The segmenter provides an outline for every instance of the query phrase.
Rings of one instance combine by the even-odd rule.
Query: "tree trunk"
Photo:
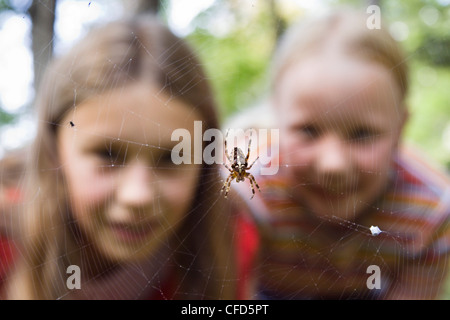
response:
[[[135,0],[133,1],[123,1],[125,9],[125,11],[132,15],[136,14],[145,13],[154,13],[154,14],[158,13],[158,12],[160,8],[160,0]]]
[[[52,57],[53,53],[54,24],[55,16],[56,0],[41,0],[39,1],[33,1],[29,9],[29,13],[32,21],[32,47],[34,67],[34,85],[36,91],[39,87],[40,81],[48,63]]]

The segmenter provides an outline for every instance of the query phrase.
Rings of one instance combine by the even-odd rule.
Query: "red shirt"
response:
[[[4,281],[5,281],[8,272],[12,266],[15,252],[16,249],[12,241],[8,239],[8,238],[1,234],[0,235],[0,290],[2,287]]]

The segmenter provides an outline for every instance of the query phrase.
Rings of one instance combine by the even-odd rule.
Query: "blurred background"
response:
[[[223,121],[234,115],[263,102],[267,95],[268,79],[268,64],[277,41],[287,26],[300,17],[331,10],[338,5],[351,5],[365,9],[373,3],[381,8],[382,28],[387,28],[398,42],[406,49],[411,70],[411,89],[407,100],[412,114],[405,133],[405,140],[419,146],[430,158],[450,171],[450,0],[394,0],[386,1],[326,0],[314,1],[292,0],[195,0],[191,1],[175,0],[102,0],[92,1],[70,0],[0,0],[0,158],[8,151],[22,146],[34,137],[35,123],[32,107],[35,90],[49,60],[52,56],[61,54],[75,43],[91,26],[126,15],[147,11],[157,13],[177,35],[187,38],[198,51],[216,91]]]
[[[381,10],[382,28],[387,28],[395,39],[404,47],[411,70],[411,86],[407,102],[411,111],[411,117],[404,136],[407,142],[420,147],[429,158],[450,172],[450,0],[318,0],[314,1],[298,0],[100,0],[93,1],[76,0],[0,0],[0,159],[8,152],[22,147],[33,139],[37,122],[33,110],[33,99],[43,72],[51,58],[65,52],[93,26],[126,15],[132,15],[139,12],[152,12],[158,14],[177,35],[187,38],[198,52],[216,92],[221,112],[222,121],[229,121],[233,115],[240,114],[264,103],[268,90],[268,69],[272,54],[278,40],[286,28],[298,18],[331,10],[339,5],[351,5],[366,10],[369,5],[378,5]],[[443,298],[450,299],[450,279]]]

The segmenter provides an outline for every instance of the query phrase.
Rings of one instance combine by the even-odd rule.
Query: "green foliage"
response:
[[[5,10],[9,10],[20,13],[24,13],[28,9],[32,2],[32,0],[18,1],[4,0],[0,0],[0,12]]]
[[[198,51],[201,59],[205,63],[205,67],[216,92],[217,99],[224,117],[227,117],[233,113],[249,106],[262,98],[266,87],[268,66],[276,38],[276,32],[269,12],[264,8],[250,8],[251,17],[244,16],[240,9],[233,6],[233,2],[226,2],[218,1],[213,7],[198,15],[194,23],[197,27],[195,31],[189,35],[188,39]],[[227,10],[230,24],[225,27],[229,29],[222,35],[215,34],[211,30],[207,30],[207,26],[214,23],[213,19],[218,15],[218,11]]]
[[[450,151],[443,133],[450,129],[450,100],[448,92],[450,85],[450,8],[435,0],[399,0],[397,1],[382,1],[382,17],[386,22],[386,27],[390,27],[390,23],[399,21],[405,23],[409,32],[407,39],[401,43],[407,53],[407,62],[410,67],[410,78],[411,84],[407,102],[411,114],[403,135],[407,141],[418,146],[433,160],[446,167],[450,170]]]
[[[450,87],[450,67],[433,67],[429,64],[414,60],[411,64],[411,88],[408,99],[408,106],[410,110],[410,118],[406,127],[405,136],[406,140],[417,145],[427,153],[429,157],[450,169],[450,151],[445,144],[446,142],[443,134],[450,126],[450,100],[448,90]]]
[[[420,56],[425,60],[429,61],[435,65],[450,66],[450,34],[443,37],[439,37],[435,35],[431,35],[424,38],[422,46],[423,50]]]
[[[0,106],[0,125],[1,125],[7,124],[13,122],[16,117],[16,116],[7,112],[5,112]]]
[[[260,97],[262,93],[262,89],[265,85],[266,75],[266,70],[269,57],[269,50],[266,44],[256,41],[248,41],[241,37],[237,37],[233,35],[222,38],[217,38],[209,34],[201,32],[194,32],[189,38],[199,50],[199,54],[205,63],[205,67],[216,91],[217,99],[225,117],[238,110],[251,104]]]
[[[13,10],[13,7],[11,5],[9,0],[0,0],[0,11],[9,10]]]

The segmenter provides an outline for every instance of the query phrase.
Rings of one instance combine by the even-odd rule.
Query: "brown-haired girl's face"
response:
[[[174,234],[188,212],[197,189],[201,166],[194,164],[175,165],[171,158],[172,148],[178,141],[171,141],[171,134],[175,129],[184,128],[194,135],[194,120],[202,120],[201,115],[192,107],[178,100],[171,100],[155,86],[140,82],[136,83],[101,94],[76,106],[75,110],[66,115],[58,132],[58,140],[57,145],[62,169],[67,185],[73,217],[87,243],[92,246],[101,257],[110,261],[133,261],[149,256],[162,246],[167,245],[167,239]]]
[[[387,183],[393,156],[396,149],[405,118],[405,112],[401,103],[400,92],[389,70],[383,66],[347,56],[346,54],[327,51],[321,54],[307,58],[292,64],[284,73],[276,85],[274,103],[280,117],[280,150],[283,163],[293,180],[294,192],[311,212],[319,216],[337,217],[352,220],[366,209],[370,209],[375,199],[380,195]]]

